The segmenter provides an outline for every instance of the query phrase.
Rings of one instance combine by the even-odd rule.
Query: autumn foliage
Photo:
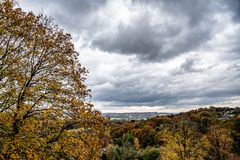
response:
[[[94,110],[92,104],[87,101],[89,97],[89,91],[84,83],[86,73],[86,69],[80,65],[78,60],[79,54],[75,51],[72,43],[70,34],[64,32],[52,23],[51,19],[45,17],[41,15],[36,16],[32,13],[23,12],[21,8],[16,7],[15,2],[10,0],[0,0],[0,159],[87,159],[91,160],[99,158],[101,149],[105,144],[107,137],[106,121],[98,111]]]
[[[159,116],[147,119],[148,120],[122,121],[112,121],[111,135],[113,142],[107,149],[106,156],[108,160],[134,159],[143,160],[240,160],[240,117],[239,119],[240,112],[240,108],[220,108],[210,107],[208,108],[202,108],[183,113],[180,113],[175,115]]]

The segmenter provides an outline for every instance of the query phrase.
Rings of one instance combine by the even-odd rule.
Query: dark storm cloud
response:
[[[138,55],[140,59],[150,61],[159,61],[169,59],[189,51],[196,49],[201,46],[201,44],[207,41],[211,36],[211,29],[207,29],[206,26],[195,27],[197,26],[187,28],[185,25],[188,31],[187,33],[185,29],[177,28],[173,27],[169,25],[156,27],[150,26],[147,19],[142,19],[136,22],[133,26],[119,26],[117,34],[100,37],[94,41],[93,40],[93,45],[97,46],[101,49],[111,52],[116,52],[122,54],[133,54]]]
[[[117,85],[117,88],[113,90],[108,90],[109,93],[114,92],[114,94],[99,94],[94,97],[96,100],[101,101],[112,101],[119,105],[127,105],[125,104],[132,105],[150,105],[156,103],[159,105],[169,104],[176,98],[172,95],[168,93],[163,93],[155,94],[148,90],[142,90],[141,88],[132,85],[132,82],[125,82],[125,83],[121,85]]]
[[[211,4],[210,1],[205,0],[199,1],[194,2],[189,0],[181,1],[172,0],[168,1],[163,1],[139,2],[140,5],[149,5],[153,8],[156,8],[160,10],[159,15],[163,12],[168,13],[169,16],[173,16],[178,21],[175,23],[173,18],[172,22],[162,24],[152,25],[151,23],[151,19],[154,15],[150,13],[146,13],[145,15],[141,16],[136,19],[129,25],[120,24],[118,28],[116,33],[102,35],[96,38],[93,42],[93,46],[96,46],[103,50],[110,52],[117,52],[121,54],[133,54],[137,55],[140,59],[148,61],[160,61],[172,58],[189,51],[195,50],[211,38],[211,35],[213,28],[208,26],[214,26],[214,21],[215,20],[211,19],[215,12],[215,10],[213,10],[213,6],[218,8],[218,4]],[[160,21],[163,17],[160,17]]]
[[[165,43],[159,38],[161,37],[161,33],[159,33],[153,28],[149,25],[149,21],[146,17],[146,19],[139,19],[136,23],[135,21],[134,26],[128,26],[120,25],[118,28],[119,32],[113,35],[105,35],[102,37],[100,37],[94,41],[93,40],[93,45],[110,52],[117,52],[121,54],[136,54],[141,56],[141,58],[146,59],[152,59],[156,58],[157,54],[161,48],[162,47],[161,43]],[[170,36],[176,34],[174,33],[179,32],[173,30],[171,34],[169,31],[166,36]],[[158,34],[158,36],[155,35]]]

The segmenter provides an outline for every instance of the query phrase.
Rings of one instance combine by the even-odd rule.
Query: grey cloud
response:
[[[214,44],[216,45],[212,47],[219,48],[217,47],[225,49],[220,53],[222,58],[222,60],[228,60],[231,62],[240,59],[240,47],[239,43],[240,39],[239,33],[240,35],[240,23],[237,23],[238,27],[235,28],[233,33],[233,30],[232,33],[225,36],[225,38],[226,40],[219,44]]]
[[[91,45],[96,46],[103,50],[110,52],[117,52],[121,54],[134,54],[138,56],[141,60],[150,61],[162,61],[167,60],[189,51],[198,49],[202,44],[211,39],[213,27],[215,22],[212,18],[215,11],[216,10],[212,10],[212,5],[209,0],[207,4],[206,1],[196,1],[196,4],[189,0],[181,1],[169,0],[171,1],[152,1],[147,3],[153,3],[152,7],[158,7],[159,10],[163,10],[171,16],[173,16],[177,19],[182,19],[182,22],[178,22],[176,23],[172,22],[159,25],[152,25],[151,22],[152,15],[149,13],[145,13],[145,15],[139,17],[132,21],[131,25],[126,25],[120,24],[118,28],[116,33],[112,34],[107,33],[100,36],[95,39]],[[145,4],[139,3],[143,6]],[[160,3],[158,5],[154,3]],[[215,3],[215,8],[217,5]]]
[[[64,26],[69,28],[69,30],[81,31],[83,29],[87,29],[88,26],[85,25],[89,23],[89,14],[96,11],[106,3],[106,0],[67,0],[69,1],[63,0],[59,0],[61,1],[55,0],[54,3],[59,5],[59,8],[53,11],[53,13],[52,13],[56,19],[59,23],[64,24]]]
[[[227,4],[227,5],[232,12],[233,14],[233,19],[238,22],[239,22],[240,18],[240,1],[238,0],[229,0],[227,1],[223,1],[223,3]]]
[[[114,104],[121,105],[154,105],[152,104],[164,105],[169,104],[174,98],[171,94],[167,93],[163,93],[155,94],[151,93],[150,89],[145,91],[136,86],[131,86],[131,82],[127,82],[127,83],[120,85],[115,89],[108,91],[110,92],[104,92],[107,94],[99,94],[93,98],[98,101],[112,101],[116,103]]]
[[[211,31],[208,27],[203,25],[198,27],[196,26],[183,26],[186,28],[180,28],[177,26],[172,26],[168,24],[163,25],[159,26],[151,26],[150,23],[149,17],[145,17],[138,20],[130,26],[119,25],[117,34],[111,35],[106,35],[99,37],[93,41],[93,46],[97,46],[101,49],[111,52],[117,52],[121,54],[133,54],[137,55],[141,59],[147,61],[160,61],[172,58],[183,53],[196,49],[201,46],[201,44],[208,40],[211,36]]]
[[[233,64],[228,67],[227,70],[231,70],[230,71],[232,70],[235,71],[239,71],[239,75],[240,73],[240,62]]]
[[[211,16],[211,15],[215,10],[217,6],[219,10],[219,7],[217,3],[219,0],[211,1],[213,0],[199,0],[195,1],[189,0],[180,0],[182,1],[176,0],[166,0],[168,1],[160,0],[151,0],[147,1],[143,0],[138,0],[135,2],[142,3],[145,5],[158,6],[160,7],[161,5],[161,9],[168,13],[172,15],[175,15],[181,17],[187,17],[190,24],[192,25],[196,25],[204,21],[207,16]]]
[[[182,63],[180,67],[172,71],[172,75],[181,74],[189,73],[198,72],[202,72],[203,70],[204,69],[196,68],[196,66],[195,66],[198,60],[193,58],[187,58],[189,59],[185,59],[184,63]]]
[[[162,46],[160,42],[161,40],[160,38],[155,35],[157,34],[160,36],[161,33],[157,33],[157,31],[149,25],[149,20],[147,19],[139,19],[134,26],[128,26],[120,25],[118,28],[119,32],[115,34],[117,35],[105,35],[93,41],[93,45],[99,47],[103,50],[105,50],[111,52],[117,52],[121,54],[138,54],[144,59],[154,59],[157,55]]]
[[[200,70],[195,68],[194,69],[194,65],[196,61],[197,60],[192,59],[186,59],[186,60],[181,66],[182,69],[186,72],[196,72]]]
[[[40,1],[36,0],[32,0],[31,3],[32,4],[31,8],[37,8],[38,12],[36,13],[41,13],[45,14],[54,18],[56,23],[62,26],[69,31],[75,32],[79,32],[88,27],[90,27],[85,24],[88,24],[90,14],[97,11],[100,8],[105,5],[107,0],[42,0]],[[30,3],[26,0],[24,0],[19,4],[25,5],[25,3]]]
[[[191,105],[205,105],[214,104],[214,103],[223,101],[228,98],[234,96],[239,96],[240,94],[240,87],[236,85],[234,89],[225,89],[225,90],[218,88],[220,89],[211,90],[210,88],[206,89],[179,91],[172,93],[169,91],[163,91],[156,94],[151,94],[150,91],[141,91],[137,88],[131,89],[130,90],[126,83],[125,85],[126,85],[123,89],[127,90],[126,91],[120,90],[112,90],[108,92],[102,93],[103,94],[99,97],[95,97],[96,102],[97,101],[103,101],[114,102],[115,106],[124,106],[128,105],[140,106],[144,105],[151,106],[173,106],[177,107],[178,105],[182,105],[191,107]],[[191,101],[195,99],[195,98],[200,100],[196,101]],[[154,90],[154,88],[150,89]]]
[[[238,96],[240,95],[240,85],[238,81],[240,75],[237,77],[234,75],[238,72],[239,66],[238,64],[234,64],[228,67],[232,70],[232,74],[227,70],[218,71],[219,76],[212,79],[211,76],[212,71],[205,71],[205,73],[197,72],[193,75],[183,75],[181,74],[169,75],[166,77],[159,77],[155,80],[147,75],[147,72],[143,72],[141,75],[137,75],[133,77],[127,81],[118,76],[119,82],[112,82],[115,87],[107,90],[102,90],[97,93],[93,91],[94,95],[94,100],[99,101],[103,101],[114,102],[114,106],[124,106],[128,105],[139,106],[145,105],[150,106],[181,106],[190,107],[193,105],[208,105],[212,104],[226,100],[231,97]],[[186,70],[192,70],[192,64],[195,60],[187,59],[183,65]],[[197,83],[192,80],[196,79],[203,74],[208,75],[210,78],[204,79],[202,83]],[[141,82],[139,81],[140,77],[145,77]],[[184,83],[188,84],[185,87]],[[170,86],[176,86],[173,88]],[[135,74],[133,70],[133,74]]]

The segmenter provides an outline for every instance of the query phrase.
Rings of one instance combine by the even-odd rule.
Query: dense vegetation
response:
[[[102,117],[100,113],[93,109],[93,105],[85,100],[90,96],[89,91],[84,83],[86,72],[85,68],[80,65],[78,60],[79,54],[75,51],[72,43],[70,34],[64,32],[52,23],[51,19],[40,15],[36,16],[32,13],[23,12],[12,0],[0,0],[0,159],[90,159],[99,159],[101,150],[107,140],[107,132],[106,119]]]
[[[122,159],[127,160],[132,160],[136,159],[143,160],[155,160],[159,159],[168,160],[193,160],[197,159],[214,160],[225,160],[229,159],[234,160],[240,159],[240,108],[219,108],[212,107],[208,108],[203,108],[176,115],[162,116],[156,117],[146,120],[122,122],[120,121],[113,121],[111,130],[112,144],[106,149],[106,158],[113,160],[118,160]]]

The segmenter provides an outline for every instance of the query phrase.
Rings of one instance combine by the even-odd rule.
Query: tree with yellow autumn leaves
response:
[[[41,15],[37,16],[32,13],[26,13],[20,8],[16,7],[15,2],[11,0],[0,0],[0,159],[81,159],[90,160],[99,159],[101,149],[105,144],[108,138],[107,136],[106,119],[97,111],[93,109],[93,105],[87,101],[90,96],[89,91],[84,83],[86,75],[86,69],[80,65],[78,60],[79,54],[75,51],[72,43],[70,34],[64,32],[52,23],[51,19]]]
[[[229,131],[226,129],[216,125],[209,128],[209,132],[205,135],[201,135],[194,125],[194,124],[187,121],[182,121],[177,124],[173,128],[164,130],[162,133],[162,137],[165,143],[161,148],[161,155],[160,159],[165,160],[225,160],[236,159],[238,158],[233,158],[235,155],[231,153],[232,139]]]
[[[163,147],[161,147],[161,159],[164,160],[203,160],[207,153],[207,150],[205,144],[205,139],[201,137],[193,126],[192,124],[191,124],[187,121],[181,121],[172,128],[168,128],[163,131],[162,134],[162,138],[165,142]]]

